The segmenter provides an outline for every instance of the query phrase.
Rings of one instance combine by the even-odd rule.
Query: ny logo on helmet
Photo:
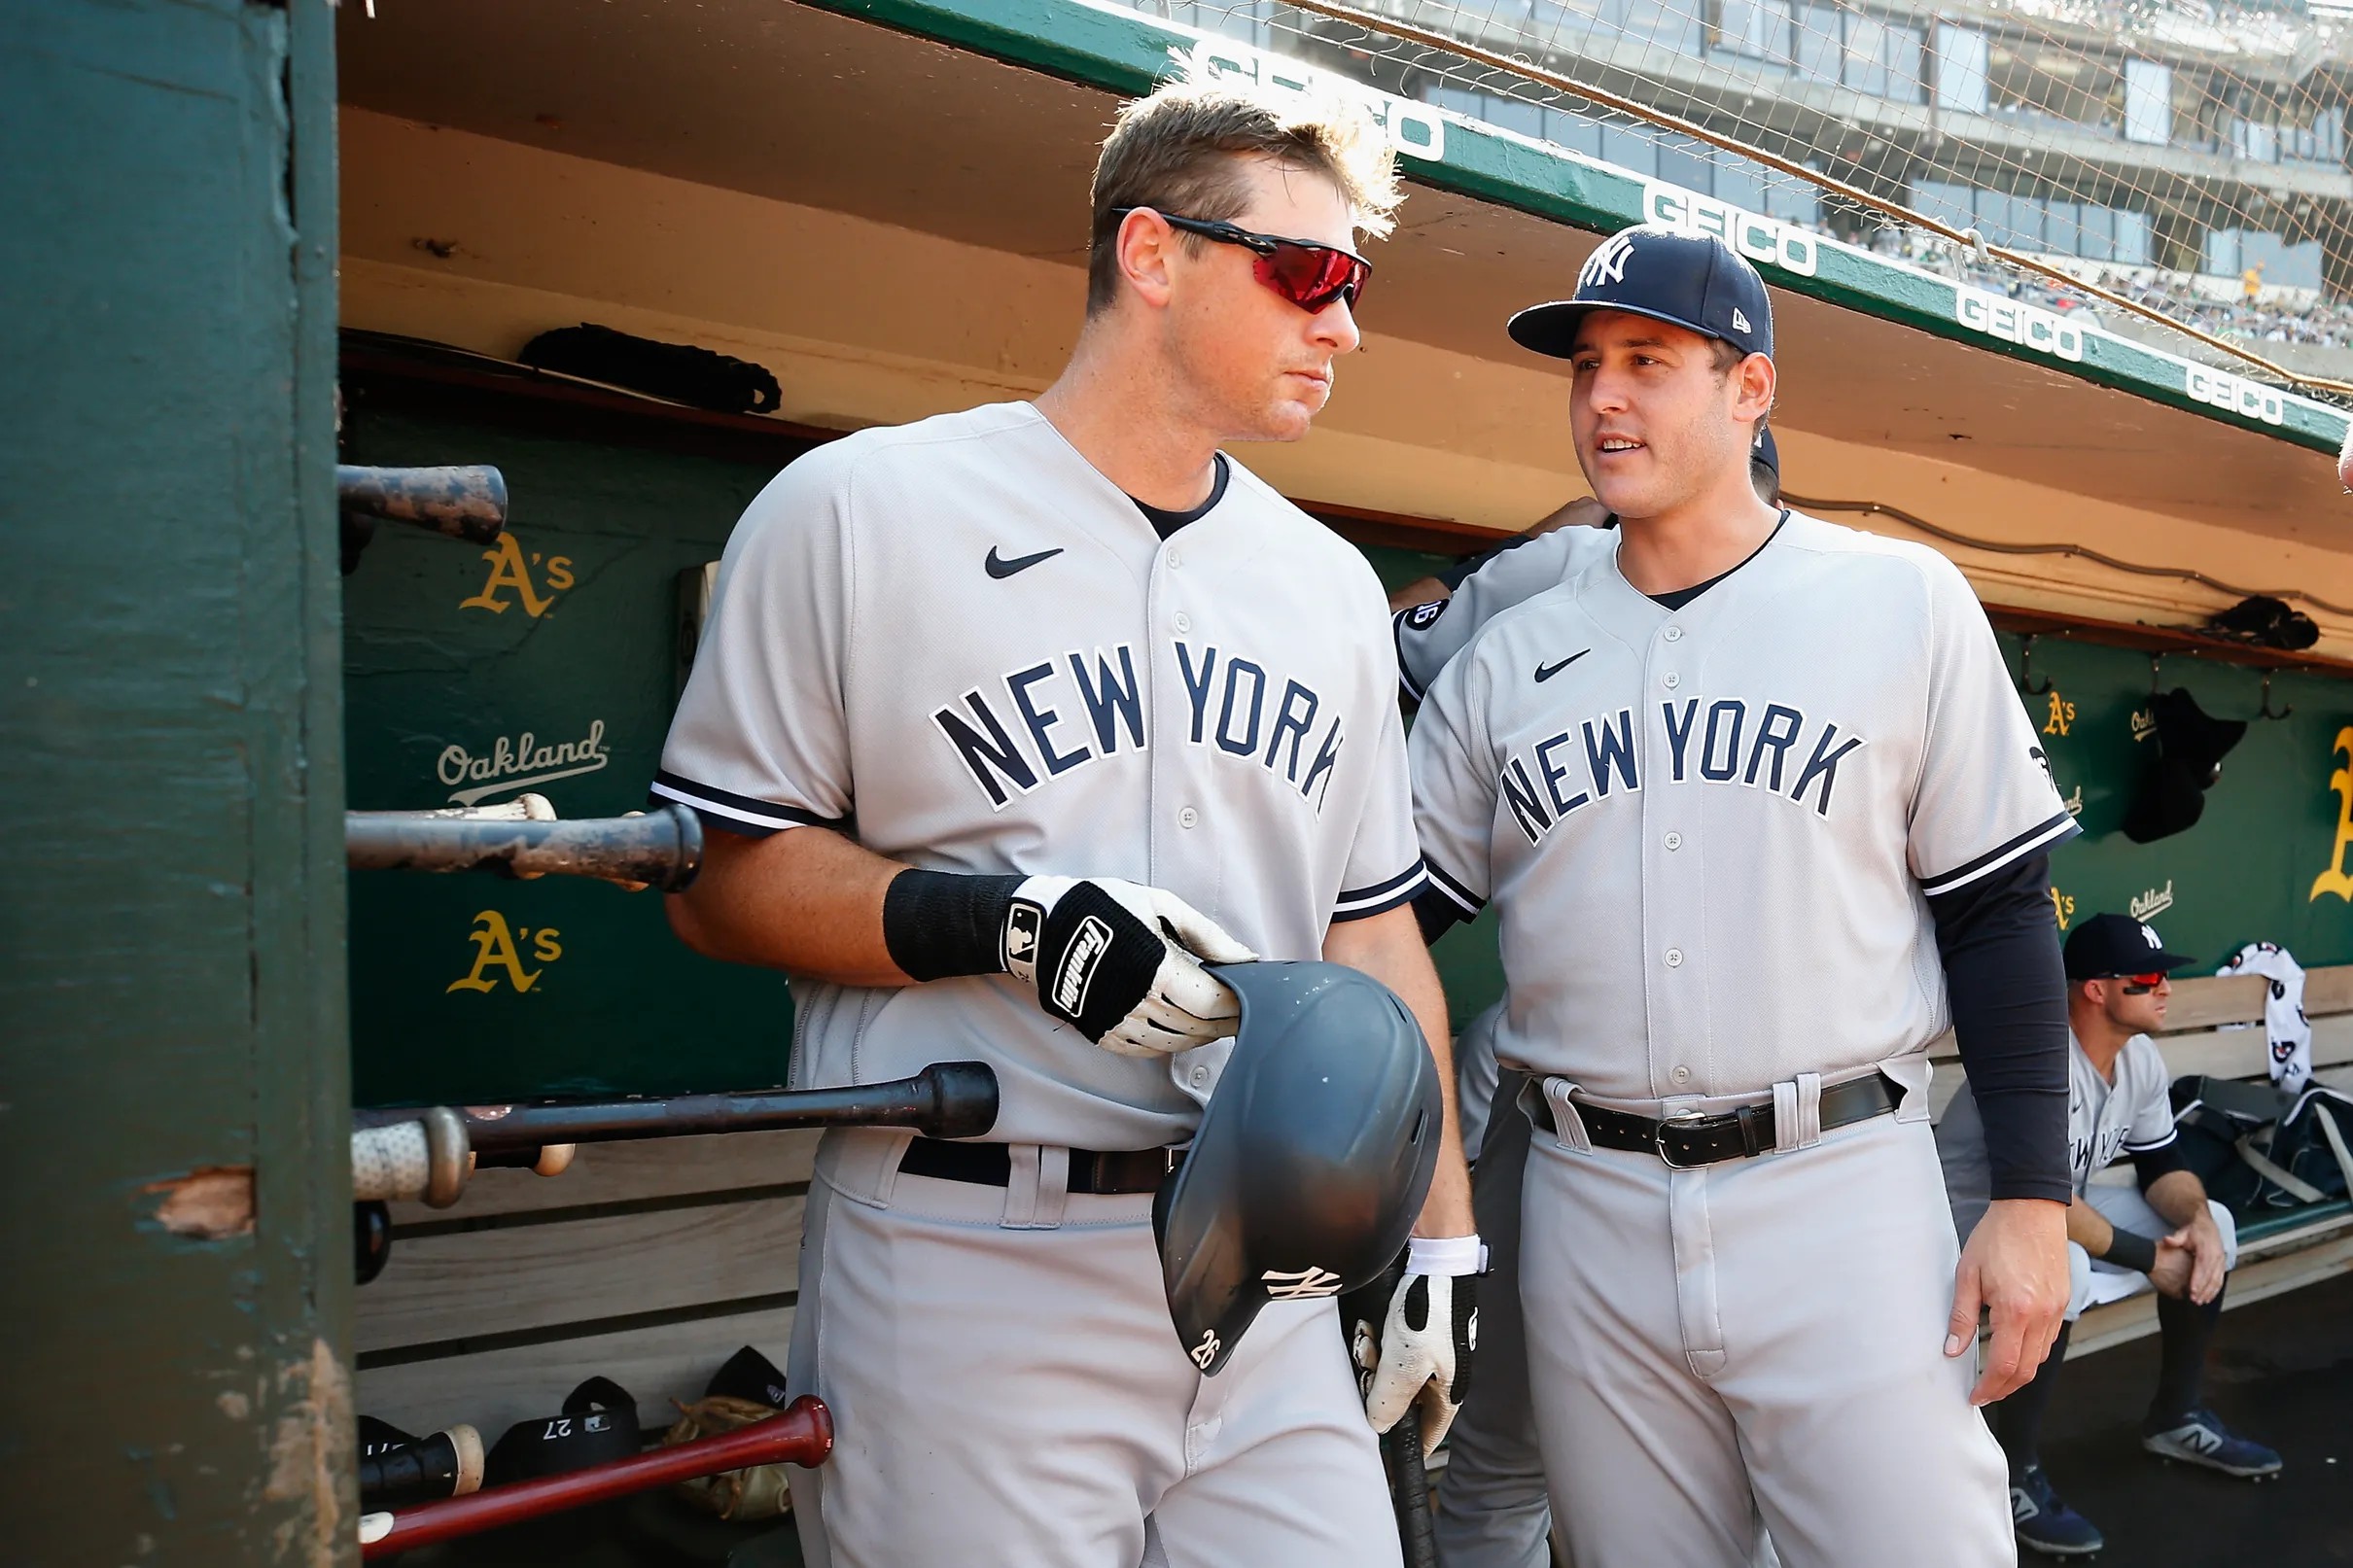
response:
[[[1580,291],[1604,284],[1623,282],[1625,271],[1633,247],[1633,240],[1629,234],[1622,232],[1607,238],[1590,257],[1580,271],[1577,286]]]
[[[1340,1288],[1342,1276],[1320,1268],[1312,1266],[1299,1271],[1267,1270],[1260,1275],[1271,1299],[1281,1301],[1298,1300],[1334,1295]]]

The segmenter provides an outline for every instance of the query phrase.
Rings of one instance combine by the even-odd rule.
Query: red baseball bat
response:
[[[557,1476],[525,1481],[390,1514],[366,1515],[361,1521],[362,1557],[367,1560],[703,1476],[779,1462],[813,1468],[828,1456],[834,1437],[828,1409],[813,1395],[803,1395],[779,1414],[737,1430]]]

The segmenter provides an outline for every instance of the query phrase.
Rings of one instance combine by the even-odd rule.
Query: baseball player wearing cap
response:
[[[1500,1002],[1466,1024],[1454,1042],[1463,1147],[1474,1155],[1472,1181],[1476,1224],[1493,1259],[1482,1286],[1478,1377],[1451,1428],[1450,1460],[1434,1508],[1435,1537],[1444,1568],[1548,1568],[1551,1514],[1529,1396],[1518,1275],[1521,1194],[1530,1135],[1529,1121],[1511,1109],[1526,1075],[1501,1068],[1493,1051]],[[1494,615],[1569,579],[1617,546],[1617,522],[1596,499],[1579,498],[1514,538],[1436,577],[1410,584],[1390,595],[1401,682],[1418,701],[1444,666]],[[1749,478],[1761,502],[1778,506],[1779,458],[1773,435],[1760,423],[1751,454]]]
[[[1506,991],[1496,1053],[1532,1075],[1520,1104],[1536,1124],[1524,1190],[1521,1288],[1534,1409],[1555,1516],[1580,1563],[1746,1564],[1766,1533],[1790,1564],[2003,1563],[2014,1558],[2001,1454],[1975,1408],[2031,1376],[2065,1307],[2064,988],[2046,897],[2048,850],[2073,834],[1982,609],[1959,573],[1938,554],[1764,505],[1748,488],[1747,452],[1775,391],[1770,303],[1756,272],[1716,240],[1641,226],[1608,238],[1588,259],[1573,298],[1514,317],[1515,340],[1573,364],[1572,425],[1580,467],[1621,525],[1617,550],[1489,623],[1432,685],[1412,734],[1419,827],[1434,889],[1416,902],[1428,931],[1496,904]],[[1951,1024],[1984,1113],[1992,1202],[1963,1249],[1949,1227],[1929,1122],[1927,1046]],[[1987,1306],[1994,1342],[1974,1390],[1965,1357]]]
[[[2165,950],[2153,928],[2125,915],[2103,913],[2078,923],[2065,944],[2069,1028],[2068,1145],[2073,1195],[2066,1218],[2071,1289],[2065,1324],[2033,1380],[1993,1408],[1994,1432],[2008,1459],[2015,1528],[2022,1545],[2054,1556],[2090,1554],[2105,1545],[2097,1528],[2059,1498],[2039,1461],[2038,1434],[2060,1372],[2071,1325],[2087,1307],[2154,1287],[2163,1348],[2159,1382],[2143,1424],[2143,1446],[2153,1453],[2245,1478],[2271,1477],[2283,1467],[2278,1453],[2231,1433],[2198,1403],[2205,1354],[2220,1315],[2227,1273],[2236,1263],[2236,1229],[2230,1209],[2208,1199],[2198,1177],[2180,1163],[2166,1064],[2148,1032],[2162,1028],[2170,994],[2169,972],[2193,960]],[[1970,1226],[1986,1205],[1988,1186],[1982,1115],[1965,1085],[1939,1125],[1937,1138],[1957,1226]],[[2094,1184],[2091,1178],[2122,1156],[2132,1161],[2133,1186]]]
[[[1221,1346],[1176,1340],[1149,1210],[1214,1084],[1238,1004],[1200,961],[1323,958],[1366,969],[1409,1002],[1447,1066],[1443,999],[1406,901],[1422,884],[1382,592],[1364,560],[1216,450],[1227,439],[1297,439],[1329,395],[1335,359],[1356,346],[1354,230],[1382,231],[1397,194],[1389,157],[1370,124],[1312,100],[1179,82],[1122,111],[1095,175],[1088,312],[1070,366],[1042,397],[846,436],[790,465],[754,503],[726,547],[716,601],[654,787],[714,826],[701,878],[668,906],[677,931],[700,951],[794,974],[794,1084],[892,1080],[935,1060],[981,1059],[998,1072],[1002,1109],[987,1141],[939,1142],[874,1129],[827,1133],[811,1187],[789,1383],[828,1402],[837,1431],[829,1465],[794,1478],[811,1562],[864,1568],[972,1561],[1033,1565],[1395,1564],[1400,1552],[1373,1432],[1419,1399],[1442,1432],[1467,1363],[1478,1252],[1449,1093],[1440,1164],[1368,1387],[1359,1390],[1325,1277],[1287,1278],[1215,1377],[1201,1373]]]

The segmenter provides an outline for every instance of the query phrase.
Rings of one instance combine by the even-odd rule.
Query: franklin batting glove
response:
[[[1162,1057],[1233,1034],[1240,1010],[1236,996],[1203,968],[1201,962],[1247,962],[1257,956],[1210,920],[1171,892],[1119,880],[1032,876],[1015,890],[1004,921],[1002,958],[1005,970],[1035,987],[1041,1007],[1106,1050],[1135,1058]]]
[[[1410,1407],[1420,1407],[1424,1458],[1445,1435],[1469,1389],[1477,1336],[1477,1272],[1484,1250],[1474,1237],[1435,1242],[1438,1248],[1456,1249],[1467,1242],[1467,1263],[1460,1274],[1418,1271],[1450,1265],[1414,1258],[1392,1296],[1377,1342],[1367,1323],[1358,1323],[1354,1341],[1368,1421],[1377,1432],[1387,1433]],[[1413,1249],[1424,1248],[1423,1238],[1414,1238]]]

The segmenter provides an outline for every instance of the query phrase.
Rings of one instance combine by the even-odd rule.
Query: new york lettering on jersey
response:
[[[1038,659],[1004,675],[990,687],[974,686],[933,712],[931,719],[993,810],[1101,758],[1148,748],[1145,703],[1135,647],[1124,643],[1110,649],[1071,650]],[[1257,762],[1319,812],[1339,761],[1346,732],[1341,710],[1313,687],[1258,659],[1179,638],[1167,645],[1178,669],[1189,720],[1186,743]]]

